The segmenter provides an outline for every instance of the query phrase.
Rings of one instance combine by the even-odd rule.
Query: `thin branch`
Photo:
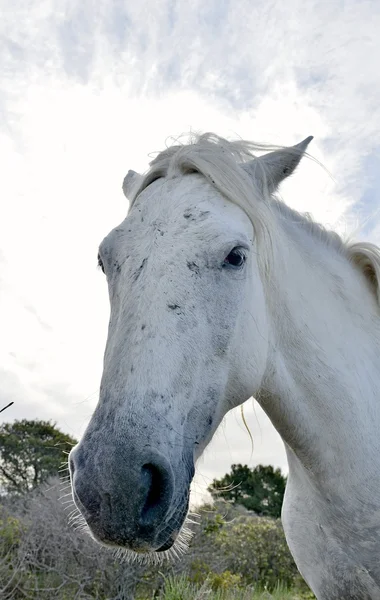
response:
[[[0,408],[0,413],[7,409],[8,408],[15,403],[13,401],[11,402],[7,405],[1,409]]]

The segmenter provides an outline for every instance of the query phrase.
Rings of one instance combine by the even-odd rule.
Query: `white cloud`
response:
[[[108,301],[104,282],[95,268],[97,245],[110,228],[125,217],[126,205],[120,185],[127,169],[144,170],[148,162],[147,153],[162,149],[167,137],[194,129],[276,143],[295,143],[310,134],[316,136],[309,151],[326,165],[335,178],[335,184],[317,164],[305,160],[297,176],[285,184],[281,194],[288,203],[345,233],[376,209],[373,191],[380,186],[375,166],[380,142],[380,85],[378,66],[380,15],[376,1],[319,3],[296,0],[253,5],[250,1],[196,3],[159,1],[86,3],[20,0],[2,13],[0,54],[2,79],[0,140],[1,174],[0,266],[0,355],[3,373],[2,401],[15,399],[16,405],[3,414],[6,419],[35,417],[55,420],[68,432],[79,437],[95,405],[108,317]],[[234,415],[227,417],[224,434],[219,432],[200,468],[206,477],[221,476],[232,462],[250,461],[249,437],[241,448],[242,433]],[[256,444],[252,461],[286,466],[281,442],[261,410],[257,409],[264,439]],[[379,240],[379,214],[365,233]],[[248,418],[258,440],[257,424],[248,410]],[[372,161],[370,178],[368,160]]]

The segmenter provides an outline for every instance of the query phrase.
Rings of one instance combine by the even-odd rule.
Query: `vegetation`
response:
[[[166,564],[154,568],[128,563],[115,557],[114,551],[99,547],[83,529],[72,503],[69,484],[62,484],[57,477],[47,480],[49,472],[56,473],[62,460],[62,447],[67,450],[76,442],[48,423],[22,421],[2,428],[1,464],[14,481],[5,479],[3,485],[8,491],[0,497],[0,599],[5,600],[171,600],[265,600],[306,600],[314,597],[299,575],[287,546],[280,521],[271,517],[259,517],[239,503],[218,498],[212,506],[204,505],[199,511],[189,551],[176,564]],[[264,490],[272,475],[269,468],[255,469],[255,482],[260,472],[264,473]],[[8,432],[12,439],[7,445],[4,432]]]
[[[67,514],[62,503],[61,485],[56,479],[9,506],[3,504],[0,515],[0,596],[3,600],[14,600],[24,598],[32,600],[79,600],[102,599],[131,600],[136,583],[142,575],[141,569],[119,564],[112,553],[102,549],[86,534],[69,526]],[[67,505],[70,513],[72,509],[71,503]]]
[[[231,473],[227,474],[220,480],[215,479],[209,489],[213,497],[221,497],[236,504],[239,504],[261,516],[270,516],[276,518],[280,518],[282,504],[285,491],[286,479],[282,474],[280,469],[274,469],[273,466],[267,466],[259,465],[252,469],[245,465],[237,464],[239,465],[232,465]]]
[[[50,422],[35,420],[24,420],[0,425],[0,488],[3,494],[25,494],[43,483],[51,476],[57,476],[65,456],[76,443],[75,439],[61,432]]]
[[[169,577],[165,582],[160,596],[160,600],[258,600],[306,600],[314,598],[311,592],[294,589],[289,591],[288,589],[280,584],[271,593],[262,588],[243,588],[236,586],[232,586],[227,589],[221,589],[213,590],[213,586],[208,581],[201,585],[192,584],[184,575],[177,577]]]

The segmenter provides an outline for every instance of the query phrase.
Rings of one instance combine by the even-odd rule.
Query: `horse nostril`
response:
[[[143,512],[147,510],[151,507],[155,505],[159,502],[160,496],[160,491],[161,477],[159,468],[152,464],[147,464],[142,467],[142,480],[144,488],[148,491],[147,497],[143,508]]]
[[[161,514],[165,513],[170,502],[172,493],[172,486],[170,474],[163,467],[149,463],[144,465],[141,470],[141,480],[143,492],[145,497],[145,501],[140,516],[140,521],[141,525],[148,525],[157,520]]]

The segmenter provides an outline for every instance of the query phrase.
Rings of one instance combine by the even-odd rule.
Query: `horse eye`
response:
[[[243,249],[238,247],[236,247],[231,251],[225,259],[223,264],[230,267],[237,268],[241,268],[244,264],[246,260],[246,255]]]
[[[100,254],[98,254],[98,266],[103,272],[104,274],[105,272],[104,266],[102,260],[100,256]]]

